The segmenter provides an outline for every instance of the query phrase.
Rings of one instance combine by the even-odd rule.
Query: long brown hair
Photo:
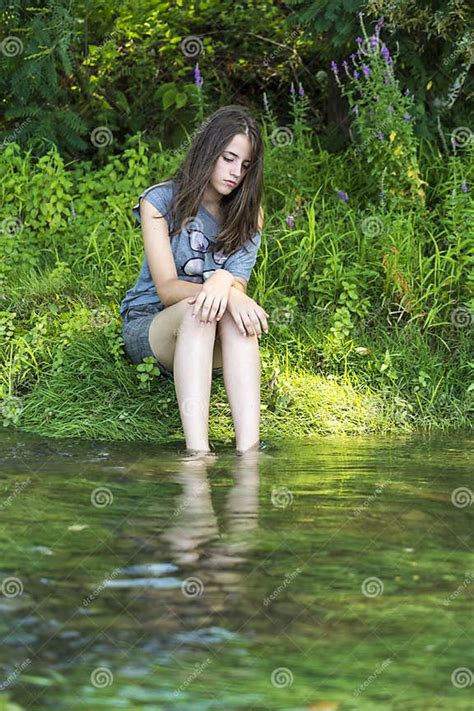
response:
[[[229,194],[222,197],[220,205],[223,216],[222,225],[214,243],[210,244],[209,251],[221,251],[225,254],[230,254],[237,250],[258,231],[259,209],[261,202],[263,186],[263,143],[259,127],[256,121],[248,112],[246,108],[238,105],[229,105],[220,108],[204,121],[197,130],[185,158],[172,176],[164,181],[174,180],[175,192],[168,211],[172,217],[171,238],[181,232],[182,227],[196,217],[217,159],[236,134],[246,134],[251,142],[251,162],[240,184]]]

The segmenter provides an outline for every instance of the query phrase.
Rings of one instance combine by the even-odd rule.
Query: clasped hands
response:
[[[188,303],[194,303],[193,318],[200,318],[201,322],[205,324],[220,320],[227,309],[231,314],[240,332],[244,335],[256,335],[260,337],[263,329],[268,334],[267,312],[246,294],[235,288],[231,288],[235,277],[229,272],[222,268],[216,270],[214,274],[204,282],[200,291],[194,296],[188,298]]]

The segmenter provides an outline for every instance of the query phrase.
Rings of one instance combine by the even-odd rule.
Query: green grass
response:
[[[462,179],[472,185],[472,151],[468,146],[461,155],[445,157],[423,143],[419,148],[420,175],[426,184],[424,203],[398,197],[383,205],[366,199],[366,175],[361,154],[351,148],[336,156],[298,143],[286,146],[267,145],[265,168],[265,222],[261,249],[247,292],[269,312],[270,333],[262,338],[262,438],[301,437],[339,432],[353,434],[467,427],[472,416],[472,350],[474,241],[469,227],[473,211],[471,193],[460,190]],[[174,168],[180,157],[153,154],[138,136],[130,139],[130,148],[101,167],[78,163],[67,168],[56,151],[36,162],[12,143],[0,155],[2,203],[0,224],[20,225],[2,240],[0,335],[2,342],[0,388],[4,424],[52,436],[158,441],[183,440],[173,383],[150,373],[148,380],[140,384],[137,367],[126,360],[121,339],[120,302],[137,277],[143,254],[142,236],[130,211],[139,193]],[[213,383],[210,416],[210,437],[229,442],[234,434],[222,377]],[[350,203],[341,202],[335,190],[347,190]],[[296,220],[292,230],[285,221],[289,214]]]

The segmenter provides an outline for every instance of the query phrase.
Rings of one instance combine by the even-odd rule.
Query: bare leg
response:
[[[226,312],[219,323],[218,328],[221,345],[223,366],[223,378],[231,410],[236,439],[236,451],[242,452],[252,449],[258,449],[259,443],[260,409],[260,361],[259,344],[257,335],[245,336],[239,332],[232,316]]]
[[[181,321],[177,335],[174,353],[173,370],[175,387],[186,444],[188,450],[201,451],[210,451],[208,436],[209,422],[209,407],[212,375],[213,355],[217,321],[201,325],[199,317],[192,319],[193,304],[188,304],[188,308]]]

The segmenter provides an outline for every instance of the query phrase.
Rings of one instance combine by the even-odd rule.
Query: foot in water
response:
[[[248,452],[250,452],[261,451],[269,448],[269,443],[263,440],[260,440],[259,442],[247,449],[242,451],[238,449],[236,449],[236,454],[240,456]]]
[[[190,459],[209,459],[207,458],[213,459],[218,455],[214,451],[210,450],[200,450],[190,449],[186,448],[182,457],[187,460]]]

